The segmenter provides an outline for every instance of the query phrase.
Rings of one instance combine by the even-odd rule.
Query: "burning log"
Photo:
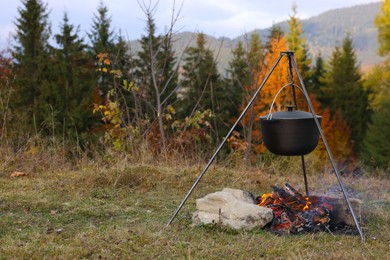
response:
[[[323,196],[304,196],[286,182],[284,189],[272,186],[272,194],[265,194],[257,198],[257,205],[273,209],[274,217],[269,229],[276,231],[285,231],[290,233],[311,232],[318,230],[329,230],[329,226],[332,220],[333,208],[330,198]]]

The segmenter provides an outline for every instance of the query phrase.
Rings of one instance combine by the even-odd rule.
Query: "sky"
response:
[[[144,34],[145,16],[140,6],[144,3],[153,6],[158,2],[154,15],[157,27],[159,33],[163,33],[170,25],[173,9],[177,15],[180,10],[179,17],[173,29],[177,32],[200,32],[217,37],[224,37],[234,38],[253,30],[267,28],[278,22],[287,20],[292,13],[292,6],[295,1],[299,18],[304,19],[315,16],[332,9],[376,2],[381,0],[249,0],[131,0],[41,0],[48,5],[50,23],[53,34],[58,33],[65,10],[68,14],[70,23],[80,27],[80,34],[83,36],[91,30],[92,20],[101,1],[107,6],[112,20],[112,26],[117,32],[120,30],[125,39],[131,40],[138,39]],[[0,48],[4,48],[9,42],[15,30],[14,22],[19,15],[17,10],[22,6],[22,0],[0,0],[0,4],[2,11],[0,17]]]

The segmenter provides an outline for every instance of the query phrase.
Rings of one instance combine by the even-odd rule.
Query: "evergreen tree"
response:
[[[330,58],[326,67],[326,72],[322,80],[324,87],[320,89],[320,91],[318,94],[318,98],[323,107],[328,107],[331,105],[332,99],[336,94],[337,89],[343,88],[343,86],[334,87],[336,86],[332,85],[341,77],[345,80],[350,80],[343,77],[343,72],[340,70],[341,66],[341,56],[342,52],[341,51],[340,46],[335,46],[333,50]]]
[[[111,19],[108,15],[108,8],[101,1],[97,10],[97,14],[94,14],[92,28],[88,36],[91,42],[90,51],[91,58],[98,60],[97,55],[101,53],[108,53],[111,57],[115,57],[118,51],[117,46],[115,42],[117,39],[115,32],[111,28]],[[102,93],[102,97],[105,97],[108,92],[110,88],[109,83],[109,77],[103,73],[99,74],[95,72],[95,77],[97,78],[97,82],[95,84],[98,88],[97,92]],[[112,61],[116,58],[111,58]]]
[[[25,118],[20,119],[19,122],[23,121],[32,126],[33,122],[38,126],[42,124],[48,112],[46,109],[44,100],[42,100],[42,96],[45,92],[44,87],[47,77],[48,61],[49,57],[48,54],[49,48],[48,41],[50,34],[50,27],[48,21],[48,17],[47,6],[39,0],[24,0],[22,3],[23,7],[18,9],[19,16],[16,20],[15,24],[17,29],[15,39],[17,44],[14,48],[16,62],[17,80],[15,86],[16,94],[15,92],[14,106],[20,113],[25,115]]]
[[[188,48],[185,52],[185,54],[182,77],[183,97],[179,110],[179,115],[183,118],[187,116],[192,116],[195,111],[203,111],[210,109],[216,117],[214,121],[214,128],[216,133],[216,137],[222,136],[225,131],[221,130],[224,126],[224,122],[227,122],[231,118],[225,118],[230,115],[224,111],[227,92],[225,88],[221,83],[220,76],[217,70],[217,66],[211,50],[206,47],[206,41],[204,33],[199,33],[196,42],[196,46]]]
[[[65,12],[60,30],[60,33],[55,35],[56,42],[59,48],[54,49],[54,61],[53,72],[54,76],[50,94],[46,99],[55,112],[55,121],[61,130],[66,132],[63,134],[72,135],[86,131],[93,124],[92,105],[92,93],[94,86],[93,60],[90,59],[86,51],[87,47],[79,36],[79,27],[75,27],[70,24],[66,13]]]
[[[317,96],[318,96],[321,90],[324,85],[323,82],[323,78],[326,72],[324,58],[323,60],[322,56],[320,52],[316,58],[315,57],[315,62],[310,79],[310,84],[309,82],[310,89],[308,90],[311,94],[311,92]]]
[[[226,84],[229,86],[229,92],[233,95],[230,95],[232,106],[230,110],[232,117],[236,116],[239,112],[239,104],[243,103],[245,97],[244,93],[245,87],[249,84],[251,76],[250,77],[251,71],[249,68],[249,64],[247,60],[247,51],[245,50],[241,41],[240,40],[237,44],[236,48],[232,51],[233,57],[229,64],[229,70],[228,68],[229,77]]]
[[[264,47],[259,35],[254,33],[253,35],[252,33],[249,49],[246,55],[247,63],[248,68],[249,66],[249,75],[246,76],[246,80],[244,81],[245,85],[252,85],[255,80],[257,85],[257,75],[253,75],[260,71],[263,66],[264,52],[263,47]]]
[[[219,81],[219,77],[214,59],[213,54],[210,50],[206,48],[206,41],[204,33],[198,33],[196,41],[196,46],[186,49],[182,74],[183,78],[182,84],[184,99],[182,103],[181,110],[180,112],[183,118],[192,114],[196,110],[204,110],[212,108],[212,85],[217,83]]]
[[[323,105],[328,106],[333,114],[339,109],[341,112],[343,117],[347,122],[351,128],[351,139],[354,143],[354,149],[358,152],[364,136],[367,122],[369,118],[368,107],[368,94],[363,87],[355,52],[352,46],[352,40],[348,35],[343,41],[342,47],[336,47],[332,53],[332,56],[329,62],[329,69],[325,76],[325,85],[322,89],[319,99]]]
[[[264,65],[263,58],[264,60],[264,52],[262,43],[258,34],[257,33],[253,33],[250,38],[247,49],[244,49],[241,41],[233,51],[233,58],[230,64],[230,71],[232,75],[231,82],[230,84],[236,88],[236,101],[235,101],[237,109],[240,109],[235,113],[238,114],[245,107],[253,96],[259,85],[262,78],[260,77],[261,69]],[[256,119],[256,115],[254,109],[254,105],[252,105],[241,122],[242,129],[241,135],[244,137],[245,143],[250,144],[252,143],[252,133],[255,127],[254,126]],[[250,164],[250,158],[252,151],[252,145],[247,145],[245,152],[246,162]],[[236,129],[240,131],[241,129]]]
[[[151,64],[156,65],[156,61],[157,55],[160,51],[161,43],[161,36],[156,36],[156,26],[151,16],[147,21],[146,28],[146,35],[142,35],[140,41],[141,46],[141,50],[137,52],[137,56],[134,61],[135,67],[135,72],[134,74],[137,85],[140,87],[142,94],[143,100],[142,98],[143,103],[142,110],[141,114],[145,113],[149,118],[156,118],[156,108],[155,89],[153,85],[153,80],[154,76],[151,72],[152,66]]]
[[[145,13],[147,17],[146,26],[146,35],[142,36],[140,41],[141,45],[141,49],[137,54],[138,58],[135,59],[135,72],[134,74],[137,85],[140,87],[142,94],[143,109],[148,118],[157,119],[159,127],[159,132],[163,148],[165,148],[165,132],[163,118],[163,114],[168,106],[173,104],[176,100],[177,77],[176,64],[176,60],[172,48],[172,35],[171,31],[164,35],[156,35],[156,28],[151,10],[146,9]]]
[[[375,23],[378,30],[379,53],[387,59],[381,64],[374,67],[366,77],[365,82],[364,81],[366,89],[370,90],[370,106],[374,111],[372,115],[371,122],[368,127],[361,152],[361,156],[363,161],[370,165],[379,167],[389,171],[390,151],[389,135],[390,131],[390,93],[389,89],[390,81],[390,31],[389,27],[390,21],[390,0],[384,0],[381,8],[376,18]]]
[[[363,160],[368,164],[389,170],[390,164],[390,100],[389,96],[381,102],[381,109],[374,112],[372,116],[372,123],[368,127],[367,134],[364,140],[364,143],[361,155]]]
[[[131,62],[132,58],[130,54],[128,53],[129,49],[128,45],[124,38],[120,31],[118,36],[115,49],[116,49],[114,61],[115,66],[122,71],[126,78],[130,80],[132,79],[132,77],[130,73],[129,74],[131,67]]]
[[[148,115],[154,118],[156,115],[158,99],[166,105],[174,103],[176,99],[177,75],[175,71],[175,66],[176,60],[172,48],[171,34],[163,35],[156,35],[156,26],[153,18],[150,14],[147,19],[146,34],[142,36],[140,41],[141,45],[141,49],[137,54],[138,58],[134,60],[136,69],[135,76],[139,85],[143,91],[143,94],[149,106],[147,107]]]
[[[88,35],[90,39],[91,43],[91,50],[92,54],[96,56],[97,54],[102,53],[106,53],[115,54],[115,45],[116,37],[115,33],[111,28],[111,19],[108,15],[108,8],[101,1],[97,10],[97,14],[94,14],[93,20],[92,29]]]
[[[237,47],[232,51],[233,55],[233,59],[229,63],[229,72],[231,76],[229,80],[233,94],[232,99],[236,105],[237,109],[237,112],[232,114],[237,114],[239,106],[237,104],[245,105],[249,101],[251,97],[257,89],[259,83],[257,80],[260,69],[262,65],[262,61],[264,57],[263,52],[263,46],[259,36],[257,33],[253,33],[250,38],[250,42],[248,44],[248,50],[245,49],[242,42],[238,42]]]
[[[276,25],[274,25],[270,28],[269,35],[267,35],[267,41],[265,46],[266,48],[265,52],[268,54],[269,53],[273,52],[276,48],[277,47],[272,44],[276,42],[277,43],[284,37],[285,39],[285,36],[280,26]],[[284,47],[287,47],[285,44]]]
[[[306,39],[302,36],[303,32],[301,23],[297,15],[297,8],[296,4],[293,4],[292,9],[293,13],[290,17],[288,23],[289,27],[289,31],[286,36],[287,46],[288,44],[288,49],[294,52],[294,56],[304,83],[307,88],[311,88],[310,84],[311,72],[310,66],[311,62],[308,51],[308,47]]]

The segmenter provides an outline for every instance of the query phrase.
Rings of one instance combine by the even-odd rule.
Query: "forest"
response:
[[[13,44],[0,53],[0,112],[1,146],[16,151],[23,149],[33,149],[43,144],[53,147],[60,147],[68,160],[74,160],[83,155],[110,151],[135,162],[146,152],[158,157],[182,159],[206,158],[223,139],[281,52],[291,49],[317,114],[323,117],[322,128],[337,162],[348,170],[369,168],[389,170],[390,147],[388,106],[390,101],[388,56],[390,51],[387,24],[390,20],[387,1],[375,18],[378,31],[379,52],[386,61],[363,73],[357,60],[352,39],[348,33],[340,44],[335,43],[331,56],[326,61],[319,52],[314,58],[309,54],[307,42],[303,35],[302,24],[294,4],[288,23],[288,30],[286,34],[277,26],[272,26],[265,41],[256,32],[239,41],[232,51],[232,58],[224,76],[217,70],[218,59],[209,48],[204,33],[197,33],[194,46],[187,47],[179,57],[173,50],[174,25],[180,14],[173,14],[170,27],[165,34],[157,35],[157,27],[153,16],[156,6],[140,5],[145,17],[145,33],[139,41],[141,48],[134,54],[123,36],[113,30],[108,8],[102,3],[97,7],[87,39],[82,37],[78,26],[71,23],[65,11],[58,35],[51,35],[48,6],[40,0],[24,0],[15,19],[17,30]],[[270,156],[263,144],[258,117],[266,114],[277,91],[288,82],[293,81],[298,84],[297,76],[288,72],[286,60],[282,60],[253,105],[230,137],[220,157],[224,161],[242,160],[249,166]],[[292,101],[289,93],[283,93],[276,101],[272,110],[277,111],[285,110]],[[317,159],[327,157],[322,144],[315,151]],[[303,111],[308,109],[302,95],[298,93],[298,104]]]

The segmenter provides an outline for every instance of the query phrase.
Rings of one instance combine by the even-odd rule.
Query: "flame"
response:
[[[312,204],[312,202],[311,202],[309,197],[307,196],[304,197],[306,201],[307,201],[305,206],[304,206],[302,210],[305,211],[309,209],[309,208]]]
[[[311,230],[319,225],[327,225],[330,221],[330,214],[333,209],[327,197],[321,196],[304,196],[288,184],[286,184],[284,189],[279,188],[272,186],[273,193],[267,193],[262,195],[257,198],[257,205],[266,207],[273,210],[274,218],[272,224],[272,230],[288,230],[288,232],[299,232],[303,230]]]
[[[268,198],[272,198],[272,194],[263,194],[259,200],[261,201],[258,203],[258,205],[263,206],[267,204],[266,202]]]

